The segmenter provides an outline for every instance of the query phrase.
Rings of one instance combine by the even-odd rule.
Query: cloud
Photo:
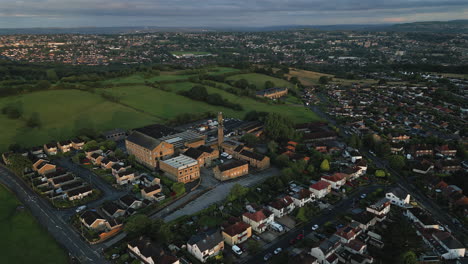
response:
[[[434,0],[287,0],[180,0],[42,0],[26,0],[18,1],[0,0],[0,27],[15,25],[19,27],[30,26],[51,26],[49,18],[53,17],[58,26],[80,26],[95,22],[97,26],[149,25],[162,26],[215,26],[219,25],[248,26],[257,26],[299,24],[375,23],[412,21],[412,16],[419,17],[432,13],[446,14],[445,19],[467,18],[468,2],[464,0],[450,0],[446,1]]]

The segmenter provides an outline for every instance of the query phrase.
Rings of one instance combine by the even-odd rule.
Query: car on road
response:
[[[367,196],[367,194],[363,193],[362,195],[361,193],[361,197],[360,195],[361,199],[365,199]]]
[[[320,227],[316,224],[315,223],[312,227],[313,232],[314,231],[318,229]]]
[[[304,234],[299,234],[296,236],[296,240],[300,240],[304,239]]]
[[[112,254],[111,259],[114,260],[120,257],[120,255],[118,254]]]
[[[232,248],[232,250],[235,254],[240,255],[243,253],[243,252],[240,247],[236,246],[238,245],[233,245]]]
[[[228,159],[232,159],[232,155],[228,155],[227,158]]]
[[[226,158],[227,156],[228,158],[229,154],[225,152],[224,152],[220,154],[221,156]]]
[[[86,205],[82,205],[84,206],[80,206],[76,209],[76,213],[79,213],[85,210],[87,207]]]
[[[374,156],[375,156],[375,153],[373,151],[369,151],[370,154]]]
[[[263,260],[264,258],[264,261],[267,261],[273,256],[272,253],[268,253],[264,256]]]
[[[276,255],[282,252],[282,248],[278,247],[280,248],[275,249],[273,253]]]

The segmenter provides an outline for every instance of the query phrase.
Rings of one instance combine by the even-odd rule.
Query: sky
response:
[[[315,0],[138,0],[7,0],[0,0],[0,28],[62,27],[97,27],[130,26],[189,27],[258,27],[281,25],[326,25],[349,24],[377,24],[400,23],[420,21],[444,21],[458,19],[468,19],[468,0]]]

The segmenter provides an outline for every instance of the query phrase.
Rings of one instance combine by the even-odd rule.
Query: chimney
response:
[[[223,143],[224,139],[224,128],[222,112],[218,112],[218,148],[221,152],[221,144]]]

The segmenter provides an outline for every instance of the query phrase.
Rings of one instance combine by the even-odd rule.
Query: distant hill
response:
[[[169,32],[259,32],[274,31],[297,30],[311,30],[334,31],[377,31],[410,32],[468,33],[468,20],[455,20],[451,21],[434,21],[394,24],[369,24],[365,25],[361,24],[325,25],[281,25],[262,27],[241,27],[237,26],[229,27],[164,27],[146,26],[124,27],[87,27],[65,28],[0,28],[0,35],[23,34],[111,34],[134,33]]]
[[[468,33],[468,20],[455,20],[451,21],[447,21],[445,22],[439,21],[417,22],[411,23],[397,24],[389,26],[385,31],[410,32],[429,32],[452,33]]]

